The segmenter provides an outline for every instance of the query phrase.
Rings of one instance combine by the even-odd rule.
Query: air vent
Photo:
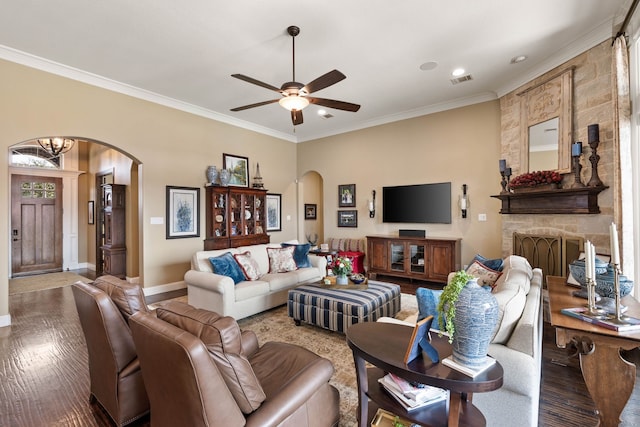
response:
[[[455,78],[450,80],[453,85],[472,80],[473,78],[470,74]]]
[[[334,117],[332,114],[328,113],[323,113],[325,114],[320,114],[321,117],[325,119],[328,119]]]

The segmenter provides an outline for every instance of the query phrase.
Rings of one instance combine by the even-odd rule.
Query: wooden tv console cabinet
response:
[[[455,238],[431,238],[409,237],[379,236],[367,236],[367,255],[369,259],[369,273],[409,278],[441,283],[446,283],[449,273],[461,269],[461,239]]]

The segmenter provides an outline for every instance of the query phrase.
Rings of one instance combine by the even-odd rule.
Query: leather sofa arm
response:
[[[190,270],[185,273],[184,278],[185,282],[189,285],[194,286],[212,291],[221,295],[230,294],[232,299],[234,299],[234,280],[227,276],[223,276],[214,273]]]
[[[334,371],[333,366],[330,361],[324,358],[318,357],[315,361],[304,370],[293,376],[279,392],[274,396],[268,396],[259,408],[247,417],[246,427],[277,426],[302,406],[322,387],[327,385]]]
[[[253,331],[249,330],[245,330],[241,332],[241,354],[248,358],[252,356],[259,348],[258,340],[256,335]]]

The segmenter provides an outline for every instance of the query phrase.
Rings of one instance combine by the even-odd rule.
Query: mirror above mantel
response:
[[[572,87],[573,67],[562,72],[519,93],[520,99],[520,133],[521,139],[520,159],[521,173],[530,172],[538,170],[555,170],[561,173],[571,173],[572,113]]]

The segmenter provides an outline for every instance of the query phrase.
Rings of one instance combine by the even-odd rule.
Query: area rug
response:
[[[335,369],[331,382],[338,390],[340,394],[340,411],[341,417],[340,426],[349,427],[357,425],[356,416],[358,404],[357,386],[354,363],[352,353],[346,343],[345,335],[304,324],[295,327],[293,320],[287,316],[287,306],[282,306],[238,321],[240,328],[244,330],[251,330],[255,332],[261,345],[269,341],[280,341],[299,345],[332,361]],[[401,311],[395,316],[399,319],[403,319],[417,312],[417,303],[414,295],[401,294]],[[151,308],[157,308],[168,301],[163,301],[149,305]],[[170,300],[186,302],[188,297],[184,296]]]
[[[9,279],[9,295],[13,295],[23,293],[56,288],[67,286],[79,281],[91,282],[91,280],[87,278],[71,272],[59,272],[55,273],[52,273],[15,278]]]

